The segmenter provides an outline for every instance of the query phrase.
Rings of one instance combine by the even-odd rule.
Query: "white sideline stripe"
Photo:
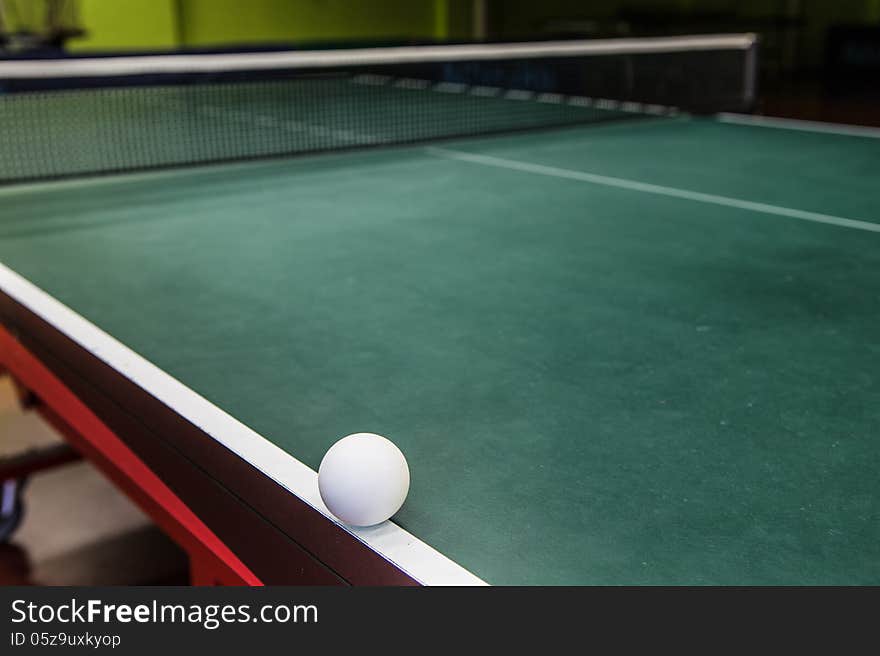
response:
[[[224,107],[213,105],[205,105],[197,108],[197,111],[206,115],[232,121],[250,127],[256,126],[261,127],[277,128],[294,134],[308,133],[318,137],[329,137],[345,143],[362,144],[373,144],[382,142],[378,137],[365,133],[359,133],[344,129],[332,128],[309,122],[286,119],[280,120],[270,115],[264,114],[254,114],[249,112],[229,110]]]
[[[880,224],[751,201],[653,184],[573,170],[436,147],[427,147],[426,152],[441,157],[483,165],[541,175],[587,182],[593,184],[723,206],[848,228],[880,233]]]
[[[185,169],[175,166],[168,168],[146,170],[134,172],[123,171],[91,176],[87,173],[80,177],[65,179],[52,179],[34,182],[14,183],[0,186],[0,197],[68,189],[74,189],[95,186],[177,178],[183,174],[197,176],[206,175],[221,172],[231,172],[248,170],[257,167],[269,167],[278,166],[280,160],[274,157],[269,159],[226,162],[207,162]]]
[[[204,115],[230,121],[248,127],[268,128],[282,130],[289,133],[300,134],[304,133],[323,138],[329,137],[338,141],[360,145],[381,143],[381,138],[365,133],[359,133],[348,130],[328,127],[315,123],[285,119],[279,119],[271,115],[229,109],[219,105],[208,104],[191,106],[181,101],[164,99],[153,104],[160,108],[166,107],[180,109],[188,112],[193,110]]]
[[[383,85],[388,83],[392,77],[385,75],[363,74],[352,77],[352,82],[356,84],[373,85]]]
[[[461,93],[465,91],[467,87],[467,85],[461,83],[445,82],[441,82],[434,86],[434,90],[437,91],[447,93]]]
[[[500,87],[492,86],[473,86],[468,90],[471,95],[483,97],[494,97],[501,93],[502,89]]]
[[[731,113],[720,113],[715,116],[720,122],[735,124],[823,133],[880,139],[880,128],[847,124],[834,123],[754,115]]]
[[[59,301],[4,265],[0,263],[0,289],[22,304],[91,353],[268,476],[357,539],[422,583],[428,585],[485,585],[482,580],[397,525],[390,521],[364,529],[349,527],[339,523],[329,512],[319,496],[316,472],[115,339]]]
[[[190,73],[232,71],[250,71],[280,68],[310,68],[445,61],[521,59],[561,56],[629,54],[719,50],[750,50],[758,40],[754,33],[668,37],[603,39],[496,44],[474,44],[431,46],[413,46],[258,53],[143,56],[38,60],[0,61],[0,78],[12,78],[121,75],[161,73]]]

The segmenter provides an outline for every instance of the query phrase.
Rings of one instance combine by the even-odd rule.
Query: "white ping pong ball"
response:
[[[330,512],[344,523],[359,527],[370,526],[383,522],[395,514],[404,503],[409,490],[410,476],[406,459],[398,447],[388,439],[372,433],[358,433],[344,437],[330,447],[321,462],[318,474],[318,484],[321,497]]]

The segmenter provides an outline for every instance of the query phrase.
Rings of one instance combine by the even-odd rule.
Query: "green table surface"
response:
[[[331,442],[350,432],[375,431],[393,439],[406,453],[412,472],[411,493],[396,521],[491,584],[880,584],[880,233],[870,229],[880,218],[880,139],[666,118],[444,143],[441,149],[418,146],[13,187],[0,190],[0,260],[314,469]],[[845,227],[778,213],[776,207],[862,222]],[[766,212],[739,201],[773,206]]]

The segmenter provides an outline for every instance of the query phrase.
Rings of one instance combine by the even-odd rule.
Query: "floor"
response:
[[[150,520],[87,462],[77,462],[32,477],[25,492],[26,516],[11,543],[0,545],[0,585],[138,585],[187,584],[188,577],[185,555],[152,524]],[[9,440],[43,443],[57,439],[51,428],[35,414],[19,408],[9,379],[3,376],[0,380],[0,439],[7,445]]]

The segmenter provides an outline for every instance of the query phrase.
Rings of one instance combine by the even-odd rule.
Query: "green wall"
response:
[[[76,51],[90,50],[163,49],[176,47],[179,42],[175,9],[175,2],[171,0],[79,0],[79,11],[81,22],[88,32],[87,37],[70,41],[70,49]]]
[[[365,0],[354,2],[347,0],[265,0],[245,2],[238,0],[188,0],[182,3],[182,32],[184,44],[194,46],[225,45],[238,43],[281,42],[357,39],[429,38],[435,34],[433,2],[414,2],[410,0]]]
[[[334,41],[465,39],[469,36],[471,13],[470,0],[249,0],[245,2],[238,0],[80,0],[80,16],[89,36],[71,42],[71,49],[77,51],[219,46],[246,44]]]

